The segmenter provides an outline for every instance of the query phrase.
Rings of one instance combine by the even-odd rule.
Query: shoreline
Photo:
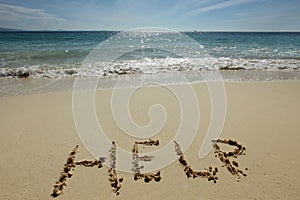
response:
[[[125,80],[123,87],[132,87],[132,84],[136,84],[135,81],[137,82],[143,80],[157,82],[163,84],[173,85],[185,83],[195,84],[204,82],[203,75],[208,82],[211,77],[213,81],[215,76],[219,77],[218,72],[220,72],[220,77],[217,79],[225,83],[238,82],[260,82],[300,80],[300,71],[274,71],[252,70],[220,70],[220,71],[180,72],[174,72],[151,74],[127,74],[115,76],[99,77],[81,78],[84,80],[90,79],[99,81],[96,89],[113,89],[117,82]],[[76,77],[54,78],[5,78],[1,77],[0,82],[1,88],[0,93],[0,97],[5,96],[13,96],[30,94],[61,91],[72,91],[76,79],[82,79]],[[183,77],[184,81],[182,83],[182,78],[178,79],[178,75]]]

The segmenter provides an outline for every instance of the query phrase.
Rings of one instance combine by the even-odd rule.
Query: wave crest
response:
[[[294,71],[300,69],[300,60],[294,59],[256,59],[234,58],[229,58],[225,57],[217,58],[212,57],[208,58],[195,59],[181,58],[168,58],[145,58],[137,60],[129,60],[119,61],[112,63],[87,63],[88,67],[81,68],[81,64],[54,66],[38,66],[38,65],[13,68],[0,68],[0,77],[27,78],[27,77],[36,78],[54,78],[77,77],[96,77],[117,76],[127,74],[149,74],[164,73],[178,71],[192,71],[213,70],[217,69],[222,70],[248,70],[287,71]]]

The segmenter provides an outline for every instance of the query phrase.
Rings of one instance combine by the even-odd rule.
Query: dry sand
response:
[[[192,145],[184,155],[192,168],[201,170],[209,166],[216,166],[219,170],[217,184],[201,178],[187,179],[181,166],[176,162],[161,170],[161,181],[146,183],[142,180],[138,181],[133,181],[133,175],[121,172],[116,172],[124,178],[119,197],[112,192],[108,176],[107,167],[99,168],[76,167],[74,174],[67,182],[68,186],[64,190],[64,194],[57,199],[158,199],[300,199],[300,176],[299,172],[300,158],[299,146],[300,142],[300,81],[273,81],[271,82],[233,83],[225,83],[227,98],[227,114],[224,128],[221,137],[237,140],[247,148],[246,155],[237,159],[241,169],[248,168],[246,177],[242,177],[239,181],[225,169],[221,167],[222,163],[211,152],[205,159],[199,160],[198,155],[199,148],[210,119],[210,99],[205,85],[200,83],[193,86],[196,90],[201,112],[201,119],[197,136]],[[78,144],[79,152],[74,160],[93,159],[82,144],[77,134],[72,115],[72,92],[53,92],[53,93],[0,97],[0,125],[1,129],[0,142],[0,199],[52,199],[51,194],[55,183],[59,177],[70,151]],[[133,98],[130,109],[133,117],[138,123],[143,124],[149,120],[147,110],[149,106],[156,102],[164,104],[168,113],[171,117],[167,122],[161,134],[157,135],[154,139],[159,139],[162,145],[171,140],[180,120],[179,115],[178,103],[175,98],[164,89],[155,87],[141,89]],[[99,121],[105,130],[110,133],[109,137],[123,148],[131,150],[133,142],[133,138],[118,137],[114,135],[121,132],[113,121],[109,106],[111,90],[98,90],[97,97],[102,100],[96,106]]]

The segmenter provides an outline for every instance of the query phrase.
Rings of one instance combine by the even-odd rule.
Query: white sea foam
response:
[[[217,58],[212,57],[195,59],[181,58],[146,58],[136,60],[125,60],[112,63],[87,63],[88,67],[81,67],[81,64],[56,66],[40,66],[36,65],[32,66],[27,66],[15,68],[0,68],[0,77],[15,77],[22,78],[26,77],[37,78],[54,78],[77,77],[96,77],[117,76],[127,74],[151,74],[164,73],[177,71],[184,72],[191,71],[216,70],[214,69],[223,70],[254,70],[277,71],[300,71],[300,60],[294,59],[256,59],[234,58],[223,57]]]

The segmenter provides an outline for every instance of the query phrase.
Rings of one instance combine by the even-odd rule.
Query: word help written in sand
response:
[[[241,155],[245,155],[246,148],[244,147],[236,141],[226,139],[222,140],[218,139],[216,140],[212,140],[213,144],[214,152],[215,157],[220,159],[222,163],[222,167],[226,167],[229,172],[240,180],[241,176],[240,175],[246,176],[246,174],[240,169],[237,161],[233,160],[234,159]],[[78,151],[78,145],[70,152],[60,177],[56,183],[55,183],[53,191],[51,195],[53,197],[57,197],[62,194],[64,189],[67,185],[67,179],[72,177],[76,166],[93,167],[95,166],[99,168],[103,167],[102,163],[104,163],[106,159],[105,157],[100,157],[99,160],[91,160],[75,161],[75,156]],[[137,181],[143,179],[147,184],[153,180],[157,182],[161,181],[161,172],[159,171],[152,173],[141,173],[141,169],[144,167],[138,163],[141,161],[150,162],[154,157],[145,155],[140,157],[139,154],[138,145],[157,146],[159,145],[159,141],[150,139],[147,141],[138,141],[134,143],[132,150],[132,155],[133,159],[132,164],[133,165],[132,170],[134,174],[134,180]],[[180,164],[183,168],[187,178],[195,178],[200,177],[216,183],[218,179],[217,174],[219,171],[217,167],[210,166],[201,171],[194,170],[188,163],[184,156],[179,144],[174,140],[175,146],[175,151],[178,156],[178,160]],[[112,142],[109,157],[110,168],[108,169],[109,179],[110,185],[111,183],[112,190],[116,195],[120,195],[121,184],[124,180],[123,177],[119,177],[116,170],[116,146],[115,142]],[[226,152],[220,149],[220,144],[225,145],[233,146],[235,147],[233,151]],[[245,168],[246,171],[249,168]]]

